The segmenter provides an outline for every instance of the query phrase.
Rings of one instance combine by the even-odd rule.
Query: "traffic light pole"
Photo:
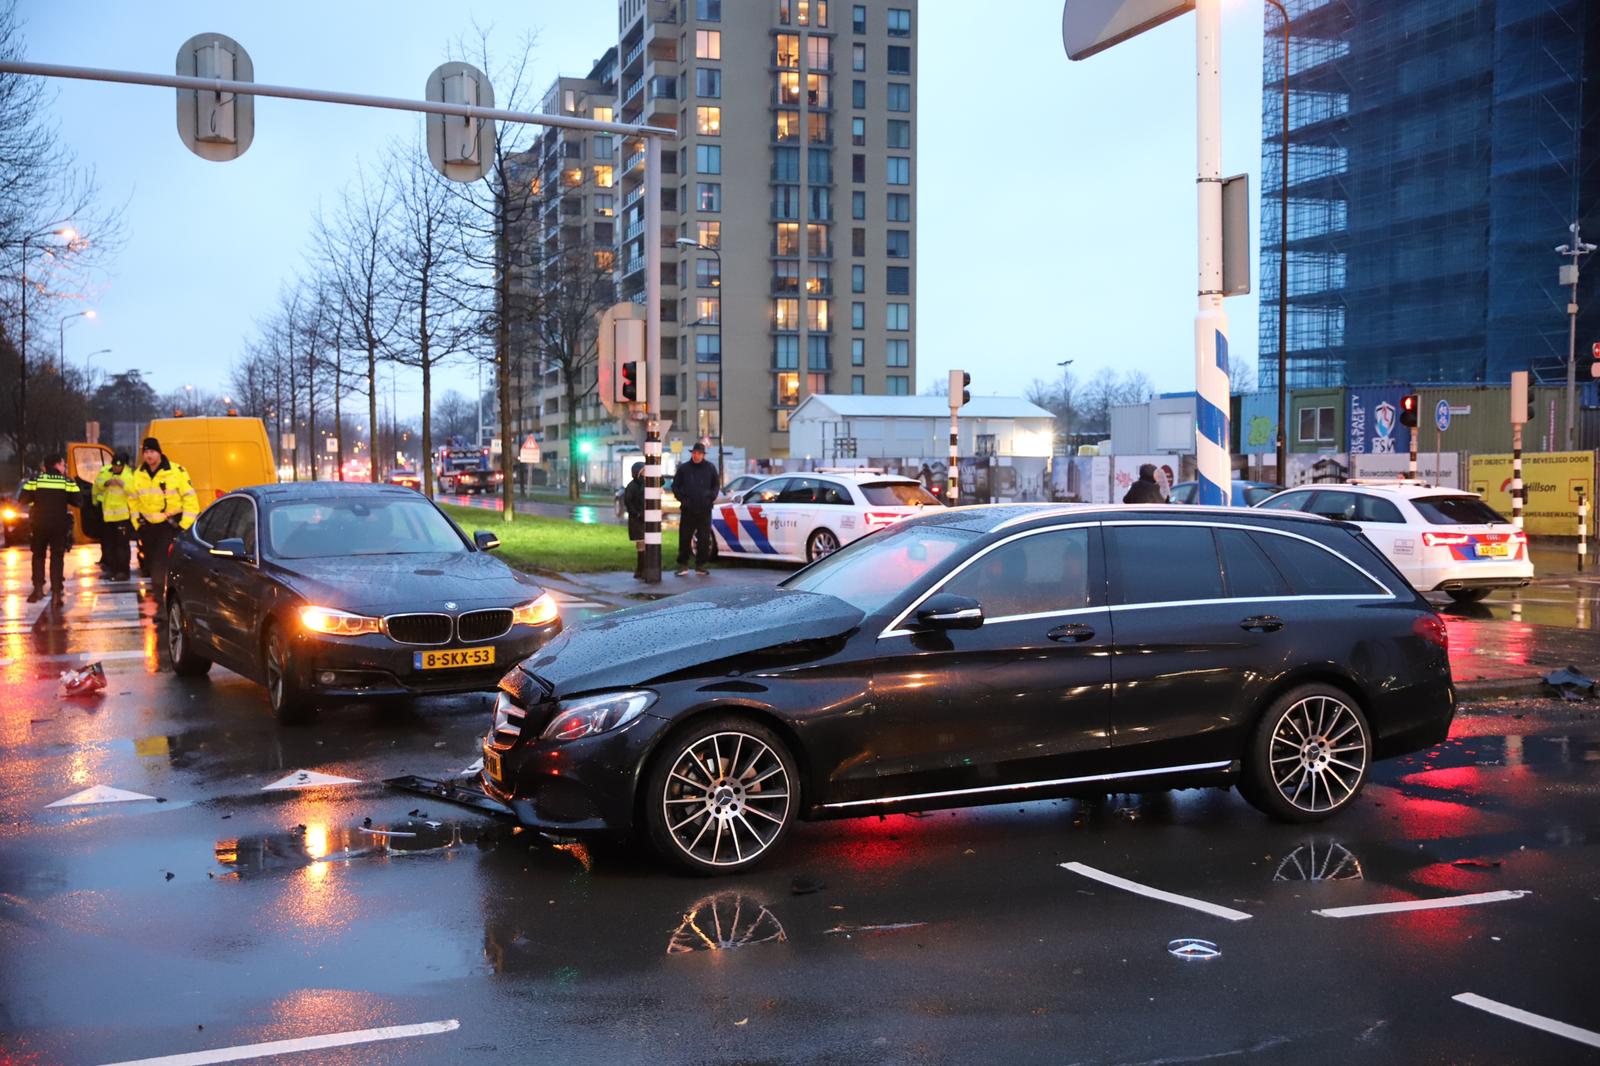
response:
[[[1512,500],[1512,523],[1519,530],[1524,528],[1523,503],[1522,448],[1523,424],[1515,421],[1512,426],[1513,446],[1511,496]]]
[[[949,506],[959,505],[959,470],[958,466],[959,448],[958,407],[952,405],[950,409],[949,453],[947,476],[947,501]]]
[[[646,292],[646,389],[647,393],[645,455],[645,530],[643,576],[646,584],[660,584],[662,576],[662,483],[661,364],[660,355],[661,333],[660,309],[661,299],[661,183],[662,161],[660,139],[647,137],[644,206]]]
[[[1408,472],[1408,479],[1415,481],[1418,477],[1418,438],[1420,431],[1420,427],[1412,426],[1410,434]]]

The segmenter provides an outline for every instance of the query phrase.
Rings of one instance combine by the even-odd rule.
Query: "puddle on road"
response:
[[[729,951],[766,943],[782,943],[788,940],[784,927],[766,906],[753,897],[734,891],[713,894],[700,899],[683,916],[666,949],[668,956],[704,951]]]
[[[1273,878],[1274,882],[1296,881],[1364,880],[1364,872],[1360,861],[1350,849],[1337,841],[1313,839],[1298,846],[1278,863]]]
[[[443,852],[464,847],[490,848],[514,836],[513,826],[498,824],[472,825],[420,820],[410,820],[385,826],[332,827],[313,823],[292,830],[217,841],[214,850],[216,861],[234,878],[245,879],[301,869],[314,864],[340,862],[372,856],[405,856]]]

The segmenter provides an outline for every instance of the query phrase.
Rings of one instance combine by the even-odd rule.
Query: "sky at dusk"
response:
[[[959,366],[971,370],[977,394],[1017,395],[1068,357],[1081,378],[1102,367],[1143,369],[1164,392],[1193,389],[1192,319],[1195,305],[1194,31],[1192,18],[1180,19],[1087,61],[1069,64],[1060,45],[1061,0],[976,4],[923,0],[920,11],[917,357],[919,388]],[[218,165],[191,156],[176,136],[174,90],[58,81],[53,110],[63,138],[96,171],[105,200],[124,205],[125,243],[92,301],[99,315],[68,330],[68,358],[109,347],[95,364],[108,371],[141,368],[162,393],[185,384],[221,390],[229,367],[310,251],[311,222],[319,204],[331,209],[360,166],[374,164],[390,141],[414,134],[421,116],[258,98],[254,144],[241,159]],[[137,4],[72,0],[20,0],[19,9],[30,58],[39,61],[171,74],[178,45],[197,32],[225,32],[250,51],[258,82],[420,98],[426,76],[476,24],[490,27],[509,53],[530,30],[537,35],[533,78],[539,95],[557,74],[583,74],[616,38],[614,0],[422,3],[279,3],[218,8],[182,0]],[[1252,0],[1224,0],[1224,173],[1250,172],[1253,202],[1259,175],[1262,9]],[[1253,295],[1227,300],[1235,357],[1256,359],[1256,301]],[[474,370],[444,370],[442,386],[473,392]],[[399,384],[401,413],[419,402],[403,374]]]

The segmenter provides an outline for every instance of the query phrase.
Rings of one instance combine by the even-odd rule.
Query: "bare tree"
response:
[[[434,427],[441,438],[465,437],[476,432],[478,414],[469,398],[455,390],[448,390],[433,405]]]
[[[467,304],[463,291],[463,250],[460,238],[464,204],[447,186],[447,180],[433,169],[420,145],[392,145],[387,169],[393,179],[394,209],[383,250],[393,281],[396,326],[385,347],[392,361],[421,371],[421,450],[426,459],[422,477],[424,493],[431,497],[434,491],[432,405],[432,375],[436,367],[461,352],[465,342]]]
[[[1068,438],[1077,431],[1077,426],[1080,416],[1081,391],[1075,376],[1069,368],[1062,368],[1061,375],[1053,382],[1047,382],[1036,378],[1028,387],[1024,395],[1028,400],[1050,411],[1054,417],[1054,429],[1057,447],[1064,446]]]
[[[398,307],[393,297],[394,280],[389,257],[385,253],[385,217],[391,206],[390,190],[382,184],[374,186],[363,171],[352,188],[347,188],[335,218],[331,221],[318,214],[315,239],[319,256],[330,273],[343,310],[342,329],[350,331],[356,348],[365,354],[369,434],[375,442],[378,434],[378,361],[396,326],[395,317]],[[378,482],[382,475],[374,455],[370,479]]]

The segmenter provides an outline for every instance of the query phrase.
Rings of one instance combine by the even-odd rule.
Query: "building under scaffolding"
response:
[[[1542,382],[1566,380],[1569,289],[1559,285],[1556,246],[1570,240],[1568,225],[1578,219],[1588,240],[1600,243],[1600,4],[1595,0],[1284,0],[1290,14],[1287,377],[1292,388],[1406,382],[1504,383],[1513,370],[1531,369]],[[1265,6],[1261,220],[1260,383],[1277,385],[1283,58],[1283,25],[1275,8]],[[1578,293],[1578,374],[1587,378],[1590,344],[1600,340],[1600,259],[1586,260]]]

